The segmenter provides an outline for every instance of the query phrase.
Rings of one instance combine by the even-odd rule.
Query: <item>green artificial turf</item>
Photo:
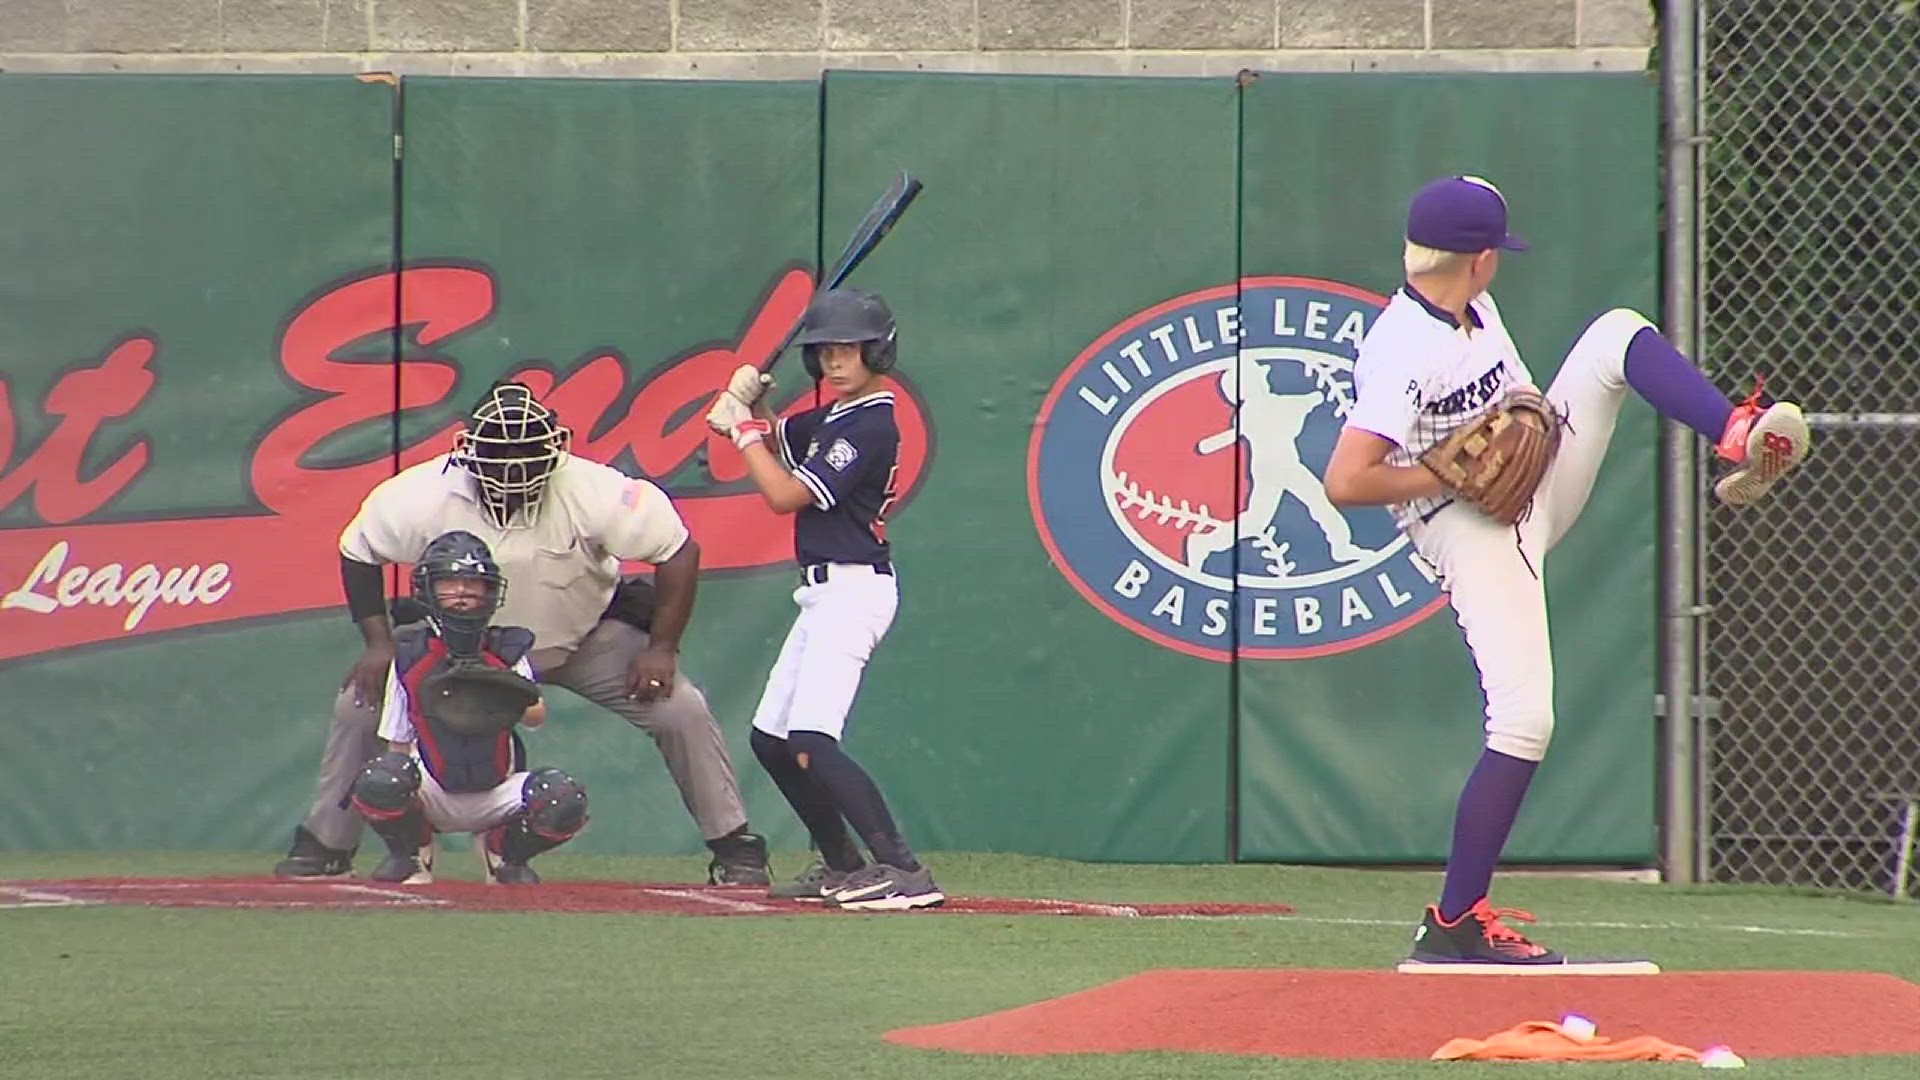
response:
[[[1187,920],[965,915],[656,916],[380,910],[355,911],[158,909],[107,906],[0,910],[0,1078],[23,1080],[406,1077],[410,1080],[759,1077],[1067,1078],[1198,1077],[1380,1078],[1471,1073],[1507,1078],[1670,1075],[1682,1065],[1540,1065],[1303,1061],[1179,1054],[1013,1058],[900,1048],[880,1040],[890,1028],[961,1019],[1099,985],[1144,970],[1169,967],[1389,967],[1403,955],[1420,908],[1437,890],[1437,873],[1260,866],[1117,866],[1021,857],[929,854],[949,893],[1136,901],[1268,901],[1293,905],[1290,918]],[[1514,874],[1497,882],[1495,902],[1538,913],[1532,935],[1568,952],[1652,954],[1667,971],[1751,968],[1885,971],[1920,983],[1920,911],[1903,904],[1746,888],[1687,888]],[[264,874],[276,856],[272,855],[0,855],[0,878]],[[555,856],[540,860],[546,877],[700,882],[705,860]],[[1920,1057],[1754,1061],[1744,1075],[1812,1080],[1907,1080],[1920,1074]],[[443,854],[442,877],[478,878],[470,853]],[[779,853],[776,871],[794,873],[805,855]]]

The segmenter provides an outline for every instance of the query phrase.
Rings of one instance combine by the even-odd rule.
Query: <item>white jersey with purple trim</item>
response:
[[[1354,371],[1355,403],[1345,422],[1394,442],[1386,461],[1403,467],[1417,464],[1421,455],[1497,403],[1510,387],[1534,383],[1489,294],[1484,293],[1469,302],[1469,327],[1463,329],[1450,313],[1431,304],[1408,285],[1397,290],[1360,343]],[[1404,528],[1431,515],[1451,501],[1448,495],[1388,505],[1397,522]]]

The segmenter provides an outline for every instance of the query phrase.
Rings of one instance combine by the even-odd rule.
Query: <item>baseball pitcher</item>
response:
[[[1528,940],[1504,921],[1532,916],[1489,906],[1488,895],[1495,866],[1554,728],[1553,678],[1542,562],[1575,523],[1586,503],[1627,393],[1635,392],[1664,417],[1680,421],[1709,440],[1731,468],[1714,486],[1721,502],[1738,508],[1759,501],[1809,450],[1809,430],[1797,405],[1730,401],[1639,312],[1617,308],[1596,317],[1572,347],[1550,389],[1540,394],[1488,291],[1504,251],[1526,251],[1528,245],[1508,231],[1508,205],[1500,192],[1481,177],[1451,176],[1428,183],[1411,200],[1406,223],[1403,284],[1361,342],[1355,371],[1356,401],[1327,467],[1325,490],[1338,504],[1388,506],[1421,555],[1438,572],[1477,669],[1485,703],[1485,750],[1460,796],[1442,896],[1425,910],[1408,964],[1426,967],[1567,964],[1566,957]]]

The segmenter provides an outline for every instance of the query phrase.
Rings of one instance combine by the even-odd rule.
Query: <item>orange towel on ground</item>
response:
[[[1596,1035],[1582,1039],[1556,1022],[1528,1021],[1483,1039],[1455,1038],[1431,1054],[1431,1060],[1638,1061],[1670,1061],[1699,1062],[1702,1056],[1698,1051],[1650,1036],[1638,1036],[1618,1041]]]

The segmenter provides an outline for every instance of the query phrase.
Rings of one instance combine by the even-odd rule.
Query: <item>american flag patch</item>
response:
[[[620,501],[622,505],[631,510],[637,510],[642,496],[640,484],[631,482],[623,488],[620,497]]]

